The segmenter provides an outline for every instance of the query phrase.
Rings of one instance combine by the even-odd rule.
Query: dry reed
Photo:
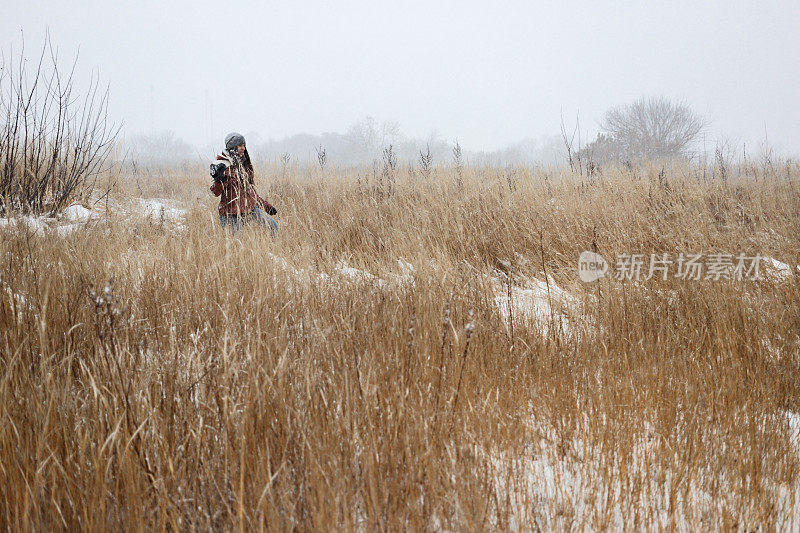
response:
[[[577,282],[577,254],[593,248],[612,261],[617,253],[759,253],[798,265],[800,201],[797,167],[752,179],[702,180],[689,168],[612,170],[592,179],[566,173],[515,168],[513,188],[504,168],[431,168],[429,180],[393,170],[391,185],[368,169],[262,167],[261,191],[279,209],[280,238],[274,242],[266,232],[248,229],[233,238],[218,229],[202,169],[124,176],[112,194],[117,209],[69,236],[39,235],[19,227],[2,230],[0,279],[0,525],[5,529],[268,529],[272,530],[701,529],[799,528],[797,417],[800,412],[800,316],[798,271],[780,280],[742,281]],[[559,285],[579,299],[579,308],[540,320],[520,312],[506,318],[496,304],[497,279],[519,286],[535,278]],[[132,214],[121,208],[135,196],[169,196],[188,208],[182,227]],[[344,276],[342,262],[372,275]]]

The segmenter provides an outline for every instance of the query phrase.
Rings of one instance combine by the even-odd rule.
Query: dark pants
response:
[[[238,215],[221,215],[220,220],[221,226],[230,228],[234,233],[242,228],[247,223],[252,222],[260,225],[264,227],[269,227],[273,238],[278,236],[278,223],[262,209],[260,207],[256,207],[249,213]]]

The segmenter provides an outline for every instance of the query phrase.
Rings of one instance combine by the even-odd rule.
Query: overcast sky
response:
[[[259,2],[147,1],[93,2],[5,0],[0,23],[3,50],[18,44],[21,29],[30,52],[41,43],[46,27],[63,54],[74,54],[80,45],[79,74],[95,69],[110,86],[112,115],[124,121],[126,134],[169,129],[192,144],[221,139],[228,131],[257,132],[264,140],[299,133],[341,132],[363,116],[397,120],[406,135],[425,137],[433,130],[471,149],[494,148],[528,137],[559,133],[560,114],[571,118],[579,111],[583,130],[593,134],[605,108],[647,95],[664,95],[686,101],[710,120],[709,138],[726,137],[753,145],[768,133],[770,143],[785,152],[800,153],[800,5],[799,1],[607,2],[599,1],[507,2],[327,1]]]

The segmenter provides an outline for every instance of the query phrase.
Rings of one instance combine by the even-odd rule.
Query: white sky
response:
[[[303,132],[341,131],[365,115],[397,120],[405,134],[424,137],[434,129],[447,139],[457,139],[468,149],[491,149],[528,137],[558,133],[562,109],[566,119],[580,112],[583,131],[593,133],[604,109],[648,94],[684,99],[712,122],[708,138],[725,137],[754,146],[768,132],[770,143],[780,150],[800,153],[800,1],[671,1],[435,2],[399,1],[277,2],[131,1],[109,2],[30,1],[6,0],[0,12],[0,46],[18,45],[22,29],[32,56],[47,28],[63,55],[73,55],[80,45],[79,70],[86,75],[96,68],[103,81],[110,83],[112,115],[125,123],[126,134],[169,129],[192,144],[221,139],[228,131],[257,132],[266,140]]]

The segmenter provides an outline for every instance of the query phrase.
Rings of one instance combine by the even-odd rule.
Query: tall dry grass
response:
[[[280,239],[250,228],[233,238],[218,229],[202,169],[123,177],[114,191],[117,206],[136,196],[171,197],[189,208],[183,227],[137,216],[122,208],[68,237],[34,234],[21,227],[3,229],[0,283],[0,525],[8,529],[123,529],[160,528],[305,530],[668,529],[792,529],[800,521],[799,460],[794,414],[800,413],[800,316],[798,272],[782,280],[621,282],[607,279],[588,286],[576,281],[577,254],[595,248],[609,260],[619,253],[760,253],[797,265],[800,195],[797,166],[739,179],[704,179],[692,168],[610,170],[592,179],[551,170],[436,168],[429,180],[400,167],[383,176],[376,171],[263,167],[260,190],[279,209]],[[494,303],[498,284],[519,285],[545,276],[580,299],[580,307],[551,313],[546,323],[519,312],[506,318]],[[376,278],[336,275],[342,261]]]

